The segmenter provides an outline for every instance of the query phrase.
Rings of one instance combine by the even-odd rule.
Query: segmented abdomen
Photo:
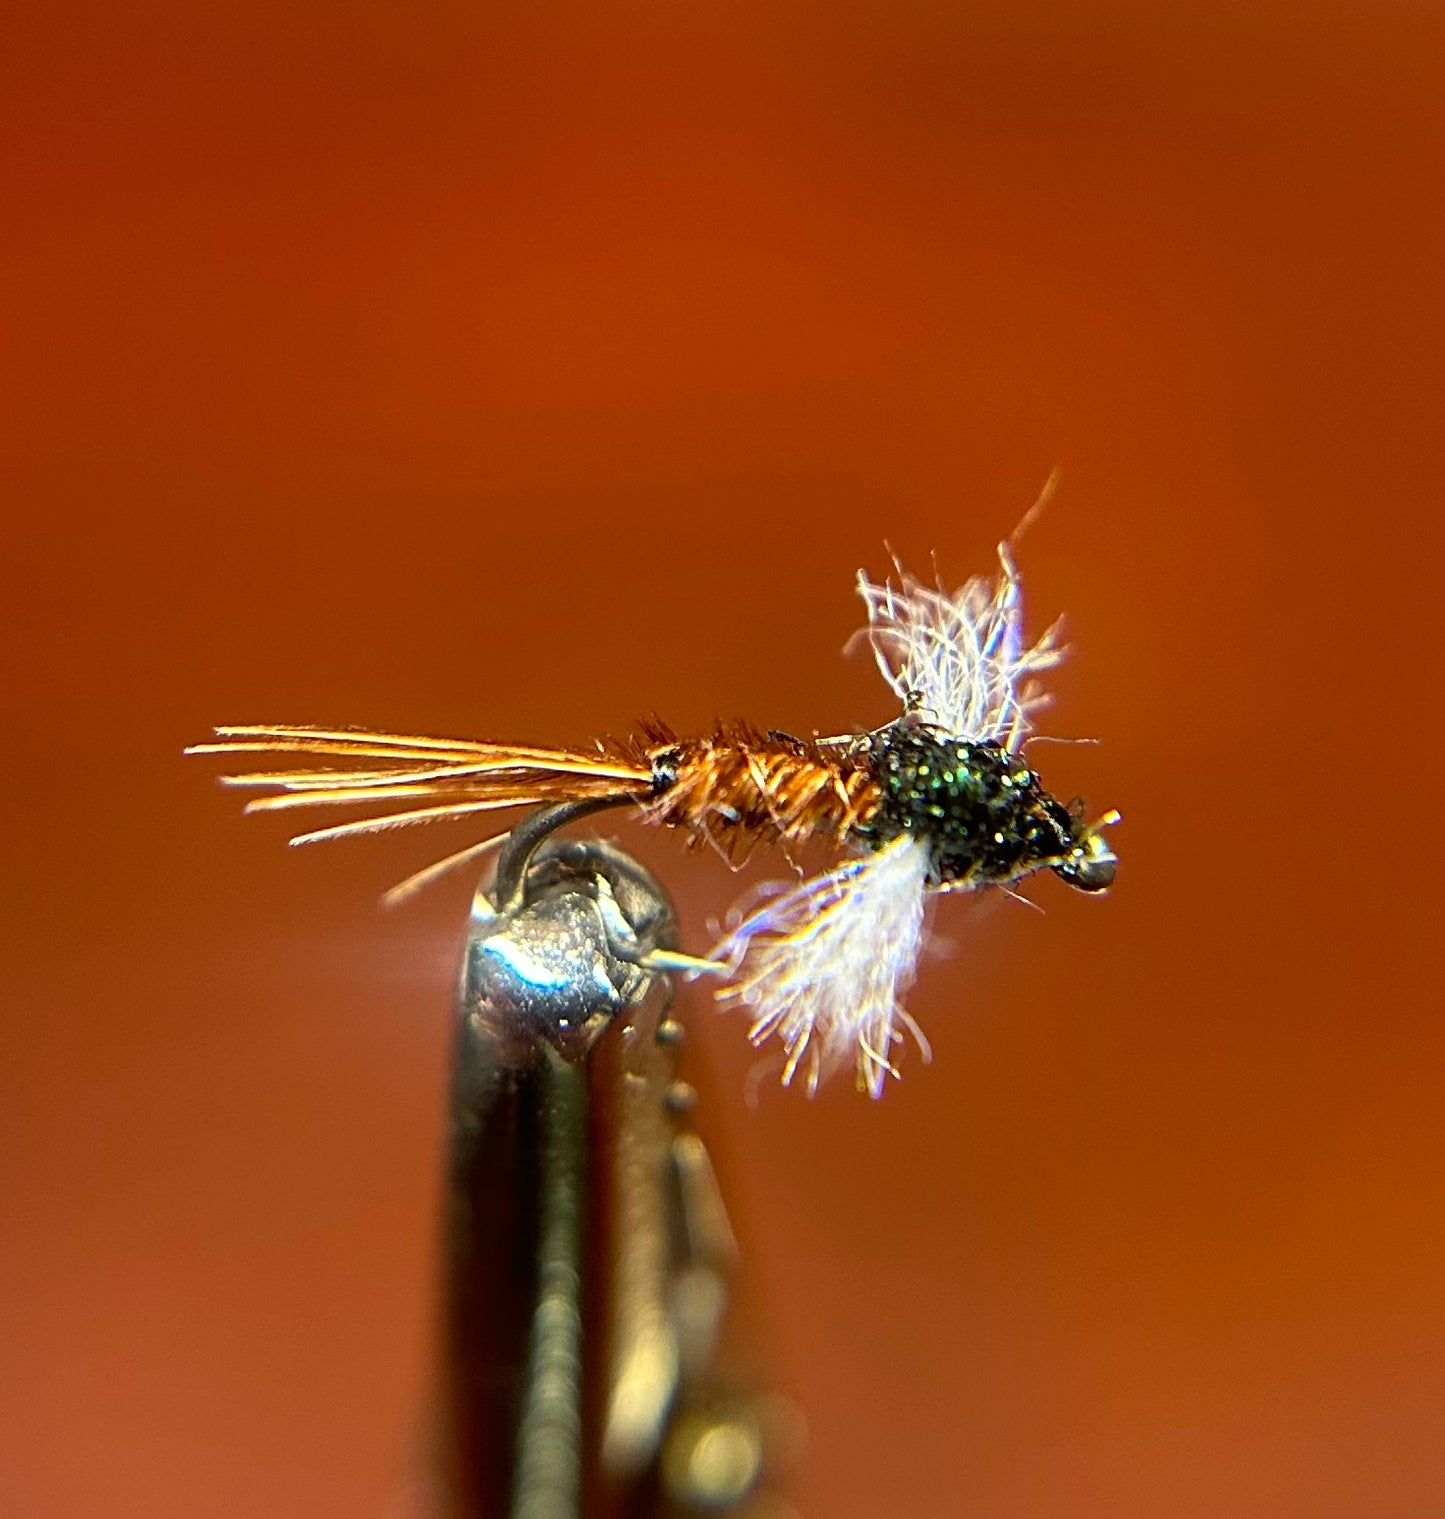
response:
[[[838,748],[761,732],[746,723],[722,725],[709,737],[677,740],[649,750],[654,770],[655,799],[644,807],[651,821],[684,828],[732,849],[759,840],[796,843],[816,834],[841,840],[876,812],[883,795],[870,770]]]

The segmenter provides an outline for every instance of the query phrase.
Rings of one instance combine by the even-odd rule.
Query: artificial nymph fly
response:
[[[340,768],[287,769],[225,777],[226,784],[274,788],[246,810],[385,802],[391,811],[301,833],[291,842],[306,843],[438,820],[570,801],[633,806],[646,820],[681,829],[732,857],[758,841],[790,846],[820,836],[848,856],[835,869],[768,893],[734,923],[703,966],[721,976],[719,998],[751,1009],[753,1043],[780,1040],[785,1084],[802,1069],[810,1092],[827,1073],[852,1059],[859,1085],[877,1097],[890,1073],[901,1024],[919,1033],[901,1004],[921,951],[925,903],[932,894],[1009,885],[1044,868],[1085,893],[1101,891],[1114,879],[1115,858],[1102,833],[1118,814],[1087,820],[1080,804],[1064,805],[1048,792],[1021,754],[1033,713],[1046,701],[1034,677],[1063,658],[1055,627],[1030,646],[1023,641],[1021,583],[1006,543],[997,577],[976,577],[952,594],[899,571],[899,585],[858,578],[869,621],[862,632],[903,708],[898,719],[873,732],[805,740],[735,721],[699,737],[680,737],[656,721],[641,724],[635,734],[582,749],[556,749],[286,725],[227,727],[187,752],[281,753],[343,764]],[[503,832],[429,867],[388,895],[397,896],[503,841]]]

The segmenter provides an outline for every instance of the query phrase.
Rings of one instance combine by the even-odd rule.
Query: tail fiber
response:
[[[193,746],[186,753],[282,754],[309,759],[350,761],[356,768],[322,766],[245,773],[223,777],[224,784],[242,787],[270,787],[277,793],[248,802],[247,812],[378,802],[393,804],[396,809],[296,836],[292,843],[309,842],[498,810],[582,798],[648,799],[653,792],[653,769],[647,750],[639,743],[608,742],[593,750],[557,749],[288,725],[251,725],[217,728],[217,741]]]

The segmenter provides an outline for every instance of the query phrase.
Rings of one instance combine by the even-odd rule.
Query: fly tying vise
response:
[[[297,844],[503,810],[568,802],[632,806],[645,820],[681,829],[734,857],[758,841],[790,846],[817,836],[847,852],[844,862],[791,888],[776,886],[738,920],[705,961],[672,956],[672,967],[720,975],[718,997],[752,1009],[751,1041],[780,1040],[785,1085],[802,1069],[808,1090],[852,1057],[859,1087],[880,1096],[903,1025],[927,1048],[900,1001],[914,977],[930,895],[1011,884],[1045,868],[1081,892],[1101,892],[1113,883],[1117,861],[1102,832],[1120,818],[1113,810],[1089,822],[1079,802],[1064,804],[1046,790],[1021,753],[1036,711],[1047,701],[1034,678],[1063,659],[1056,624],[1030,646],[1023,639],[1021,582],[1006,542],[997,576],[976,576],[953,594],[899,571],[899,585],[857,579],[869,620],[862,632],[903,709],[898,719],[873,732],[802,739],[737,721],[688,739],[652,720],[628,738],[599,741],[591,749],[548,748],[285,725],[226,726],[187,753],[277,753],[348,762],[348,768],[288,769],[224,777],[226,785],[275,788],[277,793],[249,802],[247,812],[355,803],[387,803],[396,810],[302,833]],[[502,832],[430,866],[387,894],[393,900],[503,842]]]

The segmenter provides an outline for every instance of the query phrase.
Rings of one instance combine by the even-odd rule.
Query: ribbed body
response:
[[[650,750],[653,767],[655,799],[646,808],[652,821],[682,827],[713,840],[731,852],[759,840],[792,844],[818,834],[838,841],[854,833],[879,807],[883,796],[865,749],[821,744],[758,730],[745,723],[721,725],[707,737],[669,740]]]

